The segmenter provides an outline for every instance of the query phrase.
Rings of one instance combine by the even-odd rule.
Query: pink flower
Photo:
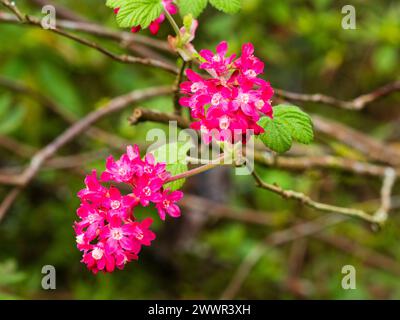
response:
[[[165,9],[172,15],[179,13],[178,12],[178,8],[173,4],[173,0],[162,0],[162,3]]]
[[[140,157],[140,151],[138,146],[136,145],[132,146],[127,146],[126,151],[127,157],[128,155],[129,160],[133,161],[139,159]]]
[[[158,178],[146,179],[148,178],[143,178],[138,181],[133,191],[133,193],[136,197],[140,199],[140,204],[143,206],[148,206],[150,202],[154,203],[158,201],[159,197],[159,193],[163,184],[163,180],[162,180]]]
[[[227,58],[225,57],[228,49],[227,41],[222,41],[216,48],[216,54],[209,50],[205,49],[200,51],[200,56],[207,62],[202,63],[200,66],[201,69],[206,69],[212,76],[217,77],[223,76],[230,70],[230,65],[234,59],[236,55],[234,54]]]
[[[95,170],[85,178],[86,188],[78,192],[81,204],[77,211],[78,220],[74,224],[77,247],[83,254],[82,262],[94,273],[101,271],[112,272],[115,268],[123,269],[126,263],[137,259],[142,246],[149,246],[156,236],[149,228],[153,220],[146,217],[142,222],[138,222],[134,214],[134,210],[138,205],[147,206],[152,202],[156,204],[160,217],[165,220],[165,212],[176,217],[180,215],[180,208],[174,203],[182,198],[183,194],[177,191],[170,193],[162,188],[170,175],[166,168],[165,163],[157,163],[153,155],[149,154],[141,160],[139,148],[135,146],[127,146],[126,153],[121,156],[120,160],[115,161],[113,157],[107,158],[106,169],[101,176],[103,181],[110,181],[116,183],[125,183],[131,188],[131,192],[125,195],[114,185],[107,188],[99,182]]]
[[[165,190],[161,195],[161,197],[156,205],[161,220],[165,220],[166,214],[166,213],[172,217],[176,218],[180,216],[180,209],[175,203],[182,199],[183,195],[183,193],[179,191],[174,191],[170,193],[169,190]]]
[[[111,187],[108,192],[109,196],[105,198],[103,203],[104,207],[108,209],[108,214],[110,217],[117,216],[120,218],[125,220],[129,218],[131,214],[133,209],[140,200],[132,194],[126,196],[122,196],[118,188],[114,187]]]
[[[191,70],[187,70],[188,81],[181,83],[181,93],[185,95],[179,100],[181,105],[190,108],[191,116],[199,121],[191,123],[191,128],[200,130],[204,142],[208,143],[213,139],[220,141],[230,141],[244,138],[250,130],[256,135],[261,134],[264,130],[257,123],[261,116],[272,116],[271,99],[273,95],[273,90],[269,83],[258,77],[264,70],[264,63],[254,56],[254,48],[252,44],[243,44],[241,57],[235,60],[235,55],[226,57],[227,49],[227,42],[222,42],[217,46],[216,54],[209,50],[201,50],[200,55],[205,61],[199,67],[206,70],[212,78],[205,78]]]
[[[119,182],[131,183],[134,175],[139,168],[139,167],[132,163],[127,154],[121,156],[120,160],[115,161],[113,157],[109,156],[106,163],[106,171],[101,174],[101,180],[106,182],[112,180],[116,182],[121,183]]]
[[[96,238],[101,229],[104,225],[105,221],[105,213],[94,208],[87,204],[82,204],[77,211],[77,215],[82,219],[78,222],[75,222],[74,227],[76,234],[81,237],[77,239],[77,243],[83,247],[89,242]]]
[[[132,233],[134,241],[140,245],[150,246],[152,241],[156,238],[156,236],[149,228],[153,222],[154,221],[150,218],[146,218],[141,222],[135,222],[131,224]]]
[[[78,196],[82,201],[95,203],[99,201],[103,198],[107,191],[107,190],[108,189],[101,185],[97,178],[96,170],[92,170],[92,174],[86,176],[85,180],[84,180],[86,187],[86,188],[81,190],[78,192]]]
[[[133,253],[138,254],[140,250],[140,245],[134,240],[135,234],[136,236],[134,222],[127,223],[123,224],[121,219],[119,217],[115,216],[110,219],[109,224],[101,231],[100,237],[105,243],[105,248],[109,254],[113,254],[117,252],[121,255],[125,255],[125,251]]]
[[[100,242],[92,247],[92,250],[85,252],[81,261],[87,265],[88,269],[92,271],[95,275],[99,271],[103,270],[109,272],[114,271],[115,267],[115,257],[107,253],[104,247],[104,243]]]
[[[146,155],[144,161],[142,165],[142,175],[144,175],[148,177],[154,177],[159,179],[163,182],[170,176],[168,172],[166,170],[166,164],[164,163],[156,163],[153,154],[152,155],[151,153]]]

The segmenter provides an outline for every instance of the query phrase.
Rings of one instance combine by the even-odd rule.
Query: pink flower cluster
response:
[[[156,163],[152,154],[147,154],[143,160],[140,156],[139,149],[136,145],[127,147],[127,152],[117,161],[111,156],[107,159],[106,169],[101,175],[101,182],[125,183],[131,189],[131,193],[123,196],[119,189],[113,185],[107,187],[101,184],[95,170],[85,178],[85,188],[77,193],[82,203],[77,210],[78,220],[74,225],[78,249],[84,253],[82,261],[94,273],[100,271],[111,272],[116,268],[123,269],[126,263],[137,259],[142,246],[149,246],[156,236],[149,228],[153,221],[150,217],[139,222],[134,215],[134,208],[140,205],[146,207],[152,202],[157,209],[160,217],[164,221],[167,214],[173,217],[180,217],[180,209],[176,203],[183,197],[183,193],[179,191],[171,191],[162,187],[170,176],[164,163]]]
[[[165,18],[165,14],[163,12],[159,17],[150,23],[149,29],[152,34],[155,35],[157,34],[160,28],[160,25],[164,22]],[[162,0],[162,4],[167,11],[172,15],[177,14],[178,10],[177,5],[173,4],[173,0]],[[142,26],[138,25],[140,26],[132,26],[131,32],[136,33],[140,31]],[[119,11],[119,8],[115,8],[114,12],[116,15]]]
[[[206,78],[188,68],[186,74],[189,80],[181,84],[181,91],[185,96],[180,99],[180,105],[190,108],[192,117],[200,120],[191,124],[192,129],[200,130],[204,141],[208,144],[214,136],[218,141],[229,141],[242,138],[248,130],[252,130],[257,136],[265,130],[256,123],[262,115],[272,117],[271,99],[274,93],[269,83],[258,77],[264,71],[264,63],[254,56],[254,48],[251,42],[242,46],[242,55],[237,60],[235,55],[226,56],[228,47],[226,42],[221,42],[216,49],[216,54],[209,50],[200,50],[201,61],[200,69],[206,70],[211,77]]]

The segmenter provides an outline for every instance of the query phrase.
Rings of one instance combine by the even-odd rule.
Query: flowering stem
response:
[[[180,34],[180,30],[177,24],[171,15],[165,7],[164,8],[164,12],[169,22],[173,28],[177,36],[181,35]]]
[[[166,183],[178,180],[187,178],[201,173],[212,169],[224,164],[222,160],[224,159],[225,155],[226,154],[223,154],[215,160],[209,163],[187,171],[183,173],[170,177],[166,182]]]

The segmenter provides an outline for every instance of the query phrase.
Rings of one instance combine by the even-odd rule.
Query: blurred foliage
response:
[[[72,226],[78,201],[75,194],[82,187],[83,175],[46,169],[42,171],[20,197],[0,226],[0,298],[74,298],[79,299],[218,298],[228,284],[240,262],[262,238],[279,229],[247,225],[235,221],[225,220],[207,224],[188,250],[168,252],[168,247],[161,248],[166,235],[142,251],[139,263],[130,263],[125,270],[105,275],[92,276],[80,262],[80,254],[76,249]],[[303,1],[299,0],[281,1],[245,0],[242,12],[236,15],[225,15],[209,7],[200,17],[200,25],[195,43],[197,48],[212,48],[223,39],[229,41],[231,52],[238,52],[243,42],[253,42],[258,56],[266,62],[266,77],[274,87],[305,93],[319,92],[345,99],[351,98],[398,78],[400,73],[400,1],[353,1],[357,14],[357,30],[341,29],[341,8],[348,2],[328,0]],[[142,66],[119,64],[84,46],[37,28],[0,24],[0,75],[29,85],[54,100],[67,113],[80,117],[103,104],[113,97],[137,88],[172,83],[174,78],[164,72]],[[387,270],[369,267],[357,258],[312,238],[307,240],[306,253],[299,277],[307,285],[307,298],[353,299],[376,298],[400,298],[400,281]],[[287,188],[303,191],[322,201],[351,206],[379,196],[380,180],[334,172],[309,171],[303,174],[260,168],[263,178]],[[30,97],[12,94],[0,87],[0,133],[37,148],[49,142],[67,127],[66,122]],[[362,112],[351,112],[316,104],[301,105],[308,111],[332,117],[380,139],[395,141],[400,139],[400,96],[394,95],[369,106]],[[291,244],[275,248],[269,247],[244,284],[237,298],[274,299],[290,299],[299,297],[285,285],[289,276]],[[252,207],[272,215],[282,228],[297,219],[312,219],[321,215],[255,187],[251,178],[244,176],[232,176],[233,182],[229,190],[230,204],[241,207]],[[345,237],[400,261],[398,209],[393,211],[387,226],[378,233],[373,233],[359,221],[352,221],[330,229],[329,233],[337,238]],[[131,128],[126,120],[131,110],[127,110],[98,123],[101,127],[133,142],[143,142],[147,130],[157,125],[146,123]],[[117,28],[113,13],[97,0],[79,1],[65,0],[57,2],[96,22]],[[84,136],[64,148],[60,154],[69,155],[79,151],[98,150],[105,146]],[[57,291],[41,290],[42,265],[53,264],[57,270]],[[341,267],[352,263],[357,269],[357,290],[342,290],[341,285]],[[28,162],[1,148],[1,167],[17,167]],[[172,111],[171,97],[163,97],[144,102],[142,106]],[[349,156],[353,152],[339,143],[317,137],[317,141],[323,141],[336,154]],[[28,1],[20,1],[23,10],[40,16],[40,10]],[[81,164],[86,173],[92,168],[103,168],[103,159]],[[157,223],[158,233],[178,222],[170,219],[165,224]],[[96,40],[112,50],[122,52],[115,44],[104,40]],[[164,40],[170,31],[166,22],[157,37]],[[7,189],[0,186],[0,197],[5,196]],[[377,207],[374,203],[366,208],[372,210]],[[173,264],[164,262],[166,255]]]

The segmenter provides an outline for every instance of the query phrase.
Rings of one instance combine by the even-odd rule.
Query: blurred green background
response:
[[[294,221],[314,219],[322,214],[255,188],[251,177],[232,175],[222,183],[211,176],[187,183],[188,192],[207,197],[205,182],[213,185],[221,200],[231,206],[257,209],[273,219],[274,226],[258,226],[228,219],[206,219],[196,226],[196,232],[187,232],[187,215],[199,214],[188,208],[183,209],[184,218],[155,224],[158,239],[142,251],[139,262],[130,263],[123,271],[93,276],[81,263],[72,228],[78,201],[75,193],[82,188],[84,173],[104,166],[105,145],[84,136],[63,148],[59,155],[69,155],[93,151],[95,156],[75,170],[44,169],[20,196],[0,225],[0,298],[140,299],[188,298],[211,299],[219,298],[231,279],[237,267],[250,250],[267,235],[291,225]],[[213,48],[220,40],[228,40],[231,52],[239,52],[242,43],[253,42],[258,56],[266,62],[265,76],[274,87],[305,93],[319,92],[347,100],[400,78],[400,1],[352,1],[357,13],[357,30],[341,29],[341,9],[348,1],[319,0],[311,1],[280,1],[244,0],[242,12],[233,16],[220,13],[210,7],[203,13],[195,42],[196,48]],[[244,283],[236,298],[269,299],[321,298],[332,299],[400,299],[400,254],[399,209],[394,209],[385,228],[376,233],[359,221],[350,221],[324,231],[331,239],[344,240],[347,245],[342,248],[313,237],[278,247],[269,247]],[[173,83],[174,77],[162,71],[137,65],[123,65],[79,44],[37,28],[0,23],[0,77],[18,81],[40,92],[57,103],[64,112],[78,118],[101,106],[111,98],[134,89]],[[263,178],[289,188],[303,191],[324,202],[347,206],[361,204],[372,212],[378,203],[365,201],[379,199],[380,181],[374,178],[363,177],[332,171],[312,170],[302,173],[260,168]],[[10,137],[35,149],[44,146],[69,126],[64,120],[35,99],[26,95],[13,93],[0,87],[0,135]],[[368,106],[361,112],[351,112],[319,104],[300,104],[306,111],[332,118],[400,147],[400,94],[395,94]],[[158,125],[145,123],[131,128],[127,120],[132,108],[98,122],[100,127],[133,143],[143,142],[147,130]],[[94,22],[117,29],[113,12],[104,6],[105,1],[92,0],[80,1],[65,0],[56,2]],[[326,145],[338,155],[360,159],[360,155],[337,142],[317,138],[315,145],[308,148],[318,153],[322,144]],[[0,168],[19,168],[30,160],[1,147]],[[41,287],[42,265],[55,265],[57,272],[57,290],[44,291]],[[355,265],[357,272],[357,290],[343,290],[341,286],[341,268],[348,264]],[[173,110],[171,96],[147,101],[140,105],[167,111]],[[24,11],[40,16],[42,11],[31,0],[17,2]],[[114,42],[93,38],[114,52],[123,52]],[[168,24],[164,23],[157,38],[164,39],[171,32]],[[0,185],[0,199],[10,190]],[[389,259],[388,268],[380,259]],[[119,155],[121,151],[111,150],[112,154]],[[367,248],[365,255],[359,248]]]

